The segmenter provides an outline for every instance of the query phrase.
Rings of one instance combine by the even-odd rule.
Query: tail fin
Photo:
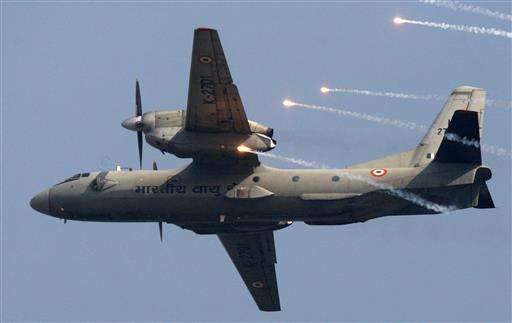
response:
[[[455,89],[432,125],[416,149],[411,160],[411,166],[417,166],[424,165],[434,160],[446,162],[462,162],[481,163],[481,157],[478,159],[476,155],[480,156],[479,141],[482,135],[483,123],[483,117],[485,106],[486,93],[483,89],[467,86],[460,86]],[[459,143],[456,143],[458,135],[463,142],[465,136],[467,141],[472,138],[478,141],[478,147]],[[448,157],[452,155],[460,157]]]
[[[454,89],[443,108],[418,146],[412,150],[351,166],[350,168],[399,167],[423,166],[435,160],[439,162],[450,163],[464,163],[481,164],[481,157],[479,141],[482,135],[484,113],[486,94],[485,90],[479,88],[467,86],[461,86]]]

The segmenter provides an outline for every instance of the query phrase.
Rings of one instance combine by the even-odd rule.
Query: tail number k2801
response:
[[[205,104],[216,104],[215,84],[209,76],[200,76],[200,90],[202,97],[202,103]]]

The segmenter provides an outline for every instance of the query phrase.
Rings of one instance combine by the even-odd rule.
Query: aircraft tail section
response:
[[[486,93],[484,89],[467,86],[459,86],[453,90],[449,98],[431,126],[416,148],[408,151],[355,165],[349,168],[400,167],[415,167],[424,166],[434,161],[442,163],[465,163],[481,165],[480,139],[482,135]]]
[[[467,86],[460,86],[453,91],[445,105],[416,149],[414,154],[410,162],[410,166],[420,166],[431,162],[434,160],[446,162],[468,162],[464,160],[469,160],[470,163],[481,162],[476,155],[480,155],[479,144],[479,140],[482,136],[483,122],[483,117],[485,106],[486,93],[483,89]],[[463,140],[464,136],[478,140],[478,147],[466,144],[469,142]],[[449,157],[449,151],[455,152],[458,157]],[[448,130],[451,124],[451,136]],[[452,139],[450,144],[448,139]],[[456,139],[461,139],[458,143]]]

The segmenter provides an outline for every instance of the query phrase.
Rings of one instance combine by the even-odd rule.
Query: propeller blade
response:
[[[162,222],[159,222],[158,224],[159,228],[160,240],[163,241],[162,225]]]
[[[141,98],[139,82],[140,81],[136,80],[136,116],[141,116],[142,114],[142,109]]]
[[[156,170],[154,171],[158,170],[156,161],[154,159],[153,164],[153,170]]]
[[[139,81],[137,79],[136,81],[136,95],[135,99],[136,103],[136,116],[142,116],[142,107],[140,89]],[[142,169],[142,150],[143,144],[142,131],[138,130],[137,133],[138,144],[139,158],[140,169]]]
[[[142,169],[142,150],[143,140],[142,135],[143,135],[141,131],[137,131],[138,149],[139,155],[139,159],[140,169]]]

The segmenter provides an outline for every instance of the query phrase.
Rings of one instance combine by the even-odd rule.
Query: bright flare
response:
[[[366,89],[344,88],[328,88],[328,92],[331,93],[337,92],[341,93],[345,93],[357,95],[374,96],[386,97],[391,98],[401,99],[422,100],[426,100],[445,101],[447,97],[442,95],[436,94],[422,94],[404,93],[385,91],[374,91]],[[487,107],[492,107],[512,109],[512,101],[503,100],[487,99],[485,103]],[[479,104],[478,100],[472,100],[474,102]]]
[[[395,24],[402,24],[404,23],[442,29],[445,30],[458,31],[476,34],[484,34],[503,37],[512,38],[512,32],[509,31],[492,28],[476,26],[460,25],[445,23],[441,23],[426,21],[418,21],[397,17],[393,20]]]
[[[296,105],[296,103],[290,100],[287,99],[283,101],[282,104],[286,107],[291,107]]]
[[[395,17],[393,20],[394,23],[398,25],[401,24],[405,23],[405,20],[399,17]]]
[[[237,150],[240,152],[251,152],[253,151],[249,148],[243,145],[241,145],[237,147]]]
[[[332,90],[326,87],[321,87],[320,90],[322,93],[327,93],[331,91]]]

